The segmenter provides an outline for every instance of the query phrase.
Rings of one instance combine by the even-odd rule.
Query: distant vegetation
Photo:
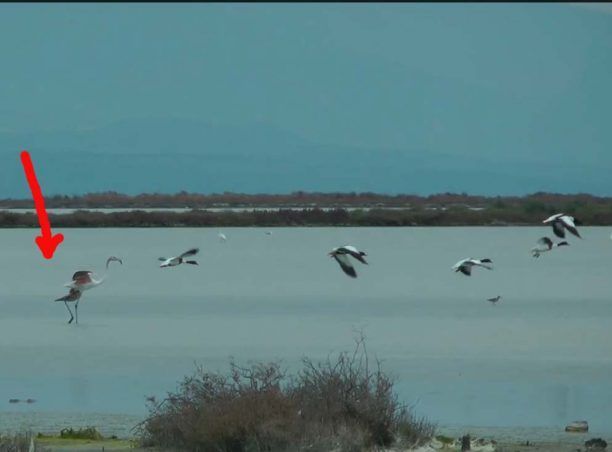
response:
[[[94,427],[80,428],[76,430],[72,428],[65,428],[60,431],[60,438],[67,439],[79,439],[100,440],[104,439],[101,433]]]
[[[372,450],[376,448],[395,446],[407,447],[423,444],[434,435],[434,426],[425,420],[416,418],[409,409],[399,403],[394,392],[394,381],[383,372],[378,361],[370,361],[362,338],[358,339],[353,353],[340,353],[336,359],[316,363],[304,357],[302,370],[295,376],[289,378],[277,363],[262,363],[243,368],[231,361],[229,374],[209,372],[199,367],[194,375],[185,378],[177,392],[171,393],[159,405],[152,401],[148,417],[139,428],[143,446],[170,447],[181,450],[231,452],[263,452],[335,450],[341,452]]]
[[[46,200],[47,208],[71,208],[79,211],[68,214],[51,214],[50,218],[54,227],[138,227],[287,226],[461,226],[484,225],[535,225],[551,214],[562,212],[574,215],[586,225],[612,225],[612,198],[583,194],[569,195],[538,193],[522,197],[488,197],[446,193],[422,197],[410,195],[384,195],[372,193],[313,193],[297,192],[285,195],[254,195],[231,193],[205,195],[182,192],[174,195],[146,194],[131,196],[109,192],[79,196],[53,196]],[[5,199],[0,201],[0,227],[38,227],[35,214],[25,213],[5,212],[1,209],[32,208],[32,201]],[[87,211],[94,208],[130,208],[134,211],[106,213]],[[149,212],[141,209],[187,208],[191,210],[181,212],[157,211]],[[212,209],[244,208],[244,211],[216,210]]]
[[[370,192],[326,193],[297,191],[289,194],[247,194],[226,192],[222,194],[202,194],[182,192],[174,194],[143,194],[132,196],[114,192],[91,193],[80,196],[57,195],[46,198],[46,207],[51,208],[192,208],[231,207],[399,207],[468,205],[472,207],[484,207],[494,204],[501,208],[532,203],[532,207],[538,208],[538,204],[560,206],[592,204],[606,204],[612,206],[612,197],[599,197],[588,194],[577,194],[569,195],[541,192],[521,197],[497,197],[474,196],[463,193],[444,193],[432,195],[426,197],[406,194],[394,195],[379,194]],[[0,199],[0,208],[33,208],[32,199]]]

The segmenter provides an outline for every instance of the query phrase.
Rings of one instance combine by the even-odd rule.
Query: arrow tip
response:
[[[58,234],[45,236],[36,236],[35,241],[45,259],[52,259],[57,247],[64,239],[63,234],[59,233]]]

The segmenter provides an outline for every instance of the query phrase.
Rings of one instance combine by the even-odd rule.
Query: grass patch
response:
[[[452,444],[455,440],[455,438],[450,437],[442,435],[438,435],[434,438],[443,444],[448,445]]]

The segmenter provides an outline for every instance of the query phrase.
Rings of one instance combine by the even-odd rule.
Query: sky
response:
[[[416,4],[192,4],[0,4],[0,56],[4,73],[0,87],[0,157],[10,163],[0,170],[0,197],[28,193],[19,178],[18,148],[28,149],[44,163],[54,159],[58,168],[43,174],[55,193],[73,193],[111,189],[133,193],[144,190],[251,191],[285,192],[303,189],[394,192],[426,194],[445,190],[468,191],[477,194],[522,194],[539,190],[612,195],[612,185],[604,178],[612,168],[612,7],[605,4]],[[75,153],[102,161],[112,154],[148,156],[137,175],[114,174],[103,164],[68,170]],[[219,144],[238,136],[245,138],[234,145],[263,166],[250,174],[239,158],[229,163]],[[163,176],[170,157],[180,172],[210,163],[210,181],[185,181],[179,174]],[[206,135],[197,135],[197,141],[187,141],[182,131],[187,125],[227,136],[209,142]],[[142,134],[150,134],[154,141],[144,148]],[[333,175],[343,171],[352,173],[336,179]]]

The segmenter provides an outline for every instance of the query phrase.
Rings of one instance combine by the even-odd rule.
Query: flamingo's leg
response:
[[[78,324],[78,308],[79,300],[77,300],[75,306],[75,310],[76,324]]]
[[[73,323],[71,322],[75,319],[74,318],[73,314],[69,307],[68,303],[66,301],[64,302],[67,309],[70,314],[71,317],[69,321],[68,320],[68,324]]]

